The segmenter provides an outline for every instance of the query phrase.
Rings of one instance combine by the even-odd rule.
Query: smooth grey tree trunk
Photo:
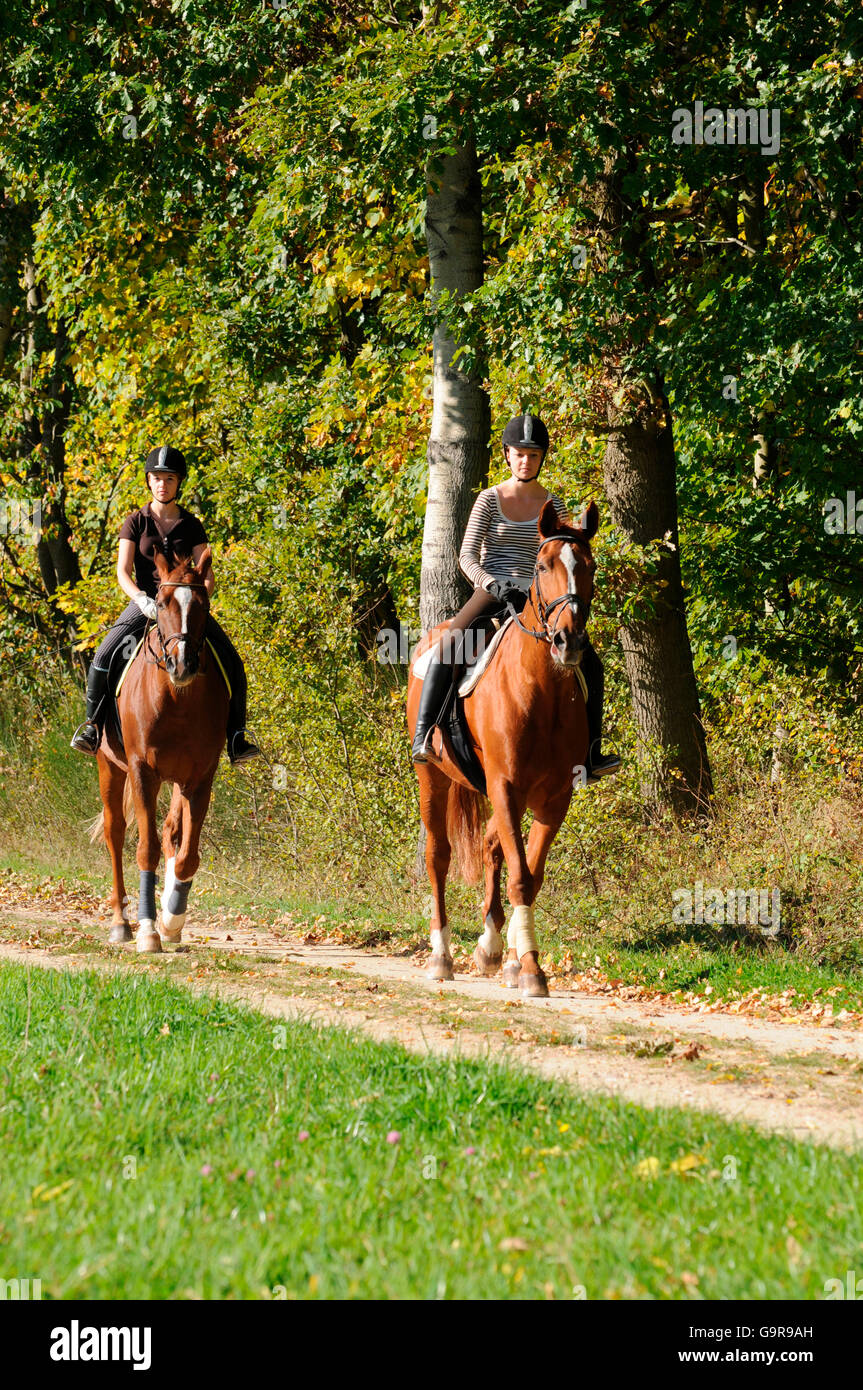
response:
[[[452,360],[460,344],[443,323],[437,326],[434,335],[434,374],[433,417],[428,449],[429,478],[422,551],[420,622],[424,630],[456,612],[470,592],[459,570],[458,555],[471,506],[478,489],[487,481],[489,457],[490,401],[482,385],[483,363],[469,376]],[[475,146],[470,140],[451,155],[429,160],[425,229],[431,271],[433,299],[447,289],[463,299],[483,283],[483,232],[481,188]]]

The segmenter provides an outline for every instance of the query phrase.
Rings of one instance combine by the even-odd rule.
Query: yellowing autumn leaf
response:
[[[636,1177],[646,1180],[653,1180],[659,1175],[660,1169],[660,1164],[657,1158],[651,1156],[638,1162],[633,1170]]]

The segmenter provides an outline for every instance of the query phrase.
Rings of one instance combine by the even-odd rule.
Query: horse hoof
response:
[[[546,977],[542,971],[532,973],[522,970],[518,980],[518,987],[522,997],[541,998],[546,998],[549,994]]]
[[[427,976],[430,980],[437,981],[452,981],[454,978],[454,974],[452,961],[443,956],[432,956],[429,961],[427,972]]]
[[[184,921],[182,918],[178,925],[174,923],[167,924],[163,921],[158,928],[158,934],[162,942],[169,944],[179,944],[182,939],[182,933]]]
[[[132,932],[127,922],[123,922],[112,925],[109,935],[109,942],[117,944],[128,942],[132,940]]]
[[[522,972],[520,963],[516,961],[509,961],[503,966],[502,979],[503,985],[508,988],[517,988],[519,985],[519,980]]]
[[[501,967],[502,961],[502,954],[495,957],[487,954],[481,945],[477,945],[473,954],[473,960],[480,974],[486,976],[493,976],[497,974]]]
[[[151,929],[150,931],[143,933],[139,930],[136,939],[136,949],[137,953],[161,953],[162,947],[159,935],[155,930]]]

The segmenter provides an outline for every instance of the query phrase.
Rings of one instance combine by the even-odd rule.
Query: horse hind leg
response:
[[[474,952],[473,959],[479,974],[486,976],[495,976],[501,968],[503,957],[503,939],[501,932],[505,917],[500,891],[500,882],[504,856],[493,816],[487,825],[483,843],[483,858],[486,872],[485,885],[486,889],[483,907],[484,928]]]
[[[449,981],[454,979],[450,929],[447,920],[445,901],[445,884],[451,858],[451,847],[447,832],[447,803],[449,791],[449,780],[432,765],[427,763],[417,765],[420,788],[420,809],[427,834],[425,852],[426,866],[432,893],[432,908],[430,922],[430,941],[432,952],[427,969],[427,978],[437,981]]]
[[[125,891],[123,868],[123,853],[126,825],[125,797],[126,777],[122,769],[100,754],[98,758],[100,790],[103,803],[103,814],[102,821],[104,837],[110,856],[112,868],[112,892],[111,896],[112,922],[108,940],[112,943],[121,944],[133,940],[128,918],[128,896]]]

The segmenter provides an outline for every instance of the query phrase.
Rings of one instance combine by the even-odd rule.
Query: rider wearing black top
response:
[[[117,579],[131,601],[104,638],[95,655],[88,673],[85,722],[76,730],[70,746],[93,755],[98,751],[106,712],[108,677],[113,656],[125,640],[130,657],[148,624],[156,618],[155,598],[159,584],[154,555],[160,552],[172,568],[184,557],[196,563],[208,540],[201,521],[175,501],[186,474],[185,458],[179,450],[166,446],[152,450],[146,460],[145,475],[154,500],[128,516],[121,527]],[[254,758],[260,751],[245,738],[247,683],[242,660],[224,630],[210,614],[207,619],[206,636],[215,649],[232,688],[227,723],[228,754],[232,765]],[[211,594],[214,581],[210,570],[205,582]]]

